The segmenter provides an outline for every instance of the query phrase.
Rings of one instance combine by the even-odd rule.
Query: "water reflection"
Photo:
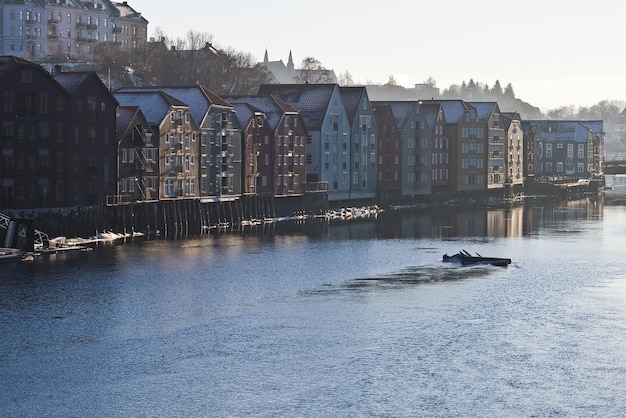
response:
[[[449,282],[465,280],[472,278],[485,277],[494,274],[499,274],[503,270],[501,267],[487,266],[476,266],[466,267],[458,265],[440,263],[438,266],[433,265],[429,266],[413,266],[407,267],[399,271],[381,275],[369,277],[357,278],[338,285],[327,285],[322,288],[306,292],[305,294],[311,295],[328,294],[342,292],[367,292],[374,291],[395,290],[422,285],[443,282]]]
[[[556,222],[574,220],[591,220],[601,218],[604,205],[603,199],[593,198],[585,198],[576,200],[548,201],[529,200],[524,205],[502,208],[463,209],[446,207],[414,212],[386,212],[380,216],[377,226],[378,237],[389,238],[418,238],[427,237],[439,239],[451,239],[461,237],[514,238],[533,234],[539,229],[548,225],[552,226]]]

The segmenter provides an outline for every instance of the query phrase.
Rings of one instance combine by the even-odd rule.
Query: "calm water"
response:
[[[343,416],[412,417],[500,416],[626,416],[626,207],[585,200],[514,209],[465,212],[439,211],[435,214],[385,213],[378,221],[333,225],[320,232],[308,233],[301,228],[290,234],[231,235],[176,241],[153,241],[101,246],[91,253],[67,254],[28,264],[0,265],[0,416],[21,417]],[[461,249],[514,259],[509,268],[443,265],[441,256]]]

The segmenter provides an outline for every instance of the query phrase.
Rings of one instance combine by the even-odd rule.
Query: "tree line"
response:
[[[190,85],[201,84],[220,96],[256,94],[260,85],[273,82],[273,76],[251,53],[217,46],[212,34],[191,30],[183,37],[171,38],[158,28],[154,32],[154,42],[150,42],[145,49],[129,51],[112,42],[99,43],[95,48],[95,60],[113,83],[112,88],[139,85]],[[556,119],[599,119],[611,122],[618,120],[626,101],[602,101],[590,107],[565,106],[550,110],[543,114],[540,109],[517,98],[510,82],[504,88],[497,79],[492,86],[471,79],[441,90],[440,99],[462,99],[468,101],[497,101],[503,111],[518,111],[528,119],[538,119],[546,117]],[[302,62],[296,79],[297,83],[330,83],[329,72],[315,57],[306,57]],[[336,77],[339,85],[355,85],[354,80],[348,70]],[[430,76],[424,83],[436,87],[436,80]],[[397,85],[395,78],[390,76],[387,85]]]

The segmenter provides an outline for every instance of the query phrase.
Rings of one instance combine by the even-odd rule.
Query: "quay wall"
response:
[[[249,222],[274,220],[278,218],[323,215],[328,211],[328,195],[323,191],[296,196],[281,197],[263,196],[241,196],[230,200],[212,201],[202,201],[198,199],[140,202],[108,206],[103,205],[62,208],[50,208],[19,210],[3,210],[2,213],[13,218],[34,218],[35,228],[45,233],[51,238],[60,236],[73,237],[94,237],[98,232],[111,231],[118,233],[141,233],[151,236],[174,237],[194,236],[220,229],[228,229],[237,230]]]

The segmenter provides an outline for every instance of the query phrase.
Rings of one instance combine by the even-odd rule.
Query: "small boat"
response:
[[[484,257],[477,253],[473,255],[463,249],[457,253],[453,255],[449,256],[446,254],[443,255],[443,262],[456,262],[461,264],[465,266],[474,265],[489,265],[505,267],[512,263],[510,258],[490,257]]]

